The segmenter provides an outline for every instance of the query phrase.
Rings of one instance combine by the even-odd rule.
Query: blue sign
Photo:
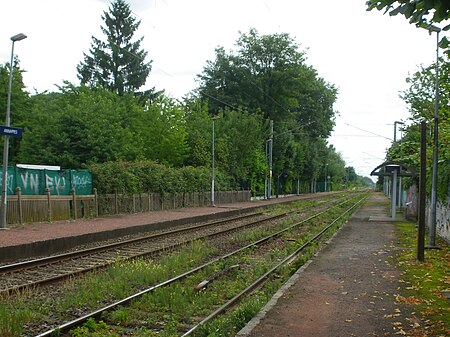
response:
[[[7,126],[0,126],[0,135],[10,136],[17,137],[21,137],[22,135],[22,128],[13,127]]]

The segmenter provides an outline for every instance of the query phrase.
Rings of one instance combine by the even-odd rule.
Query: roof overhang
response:
[[[370,175],[373,176],[392,176],[394,171],[396,171],[398,177],[414,177],[416,176],[416,172],[414,168],[400,162],[394,161],[387,161],[378,166],[372,171]]]

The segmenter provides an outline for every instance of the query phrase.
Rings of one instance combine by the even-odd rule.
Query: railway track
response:
[[[162,251],[166,251],[195,240],[209,238],[235,230],[253,226],[285,216],[285,214],[273,216],[266,216],[262,213],[254,213],[227,219],[210,222],[149,235],[141,237],[81,250],[53,256],[30,260],[18,263],[0,266],[0,293],[7,293],[11,294],[19,292],[25,289],[40,286],[62,280],[99,269],[104,268],[120,260],[124,260],[156,254]]]
[[[104,268],[118,261],[153,255],[184,245],[195,240],[211,238],[239,230],[256,226],[285,217],[294,211],[272,216],[267,216],[260,212],[253,213],[206,223],[178,227],[178,228],[142,236],[131,239],[74,251],[67,253],[0,266],[0,293],[16,294],[26,289],[32,289],[39,286],[50,284],[93,271]]]
[[[335,207],[346,208],[331,221],[321,228],[318,232],[309,235],[309,238],[281,261],[279,261],[265,273],[254,280],[244,289],[219,307],[214,310],[204,318],[180,332],[183,336],[187,336],[191,334],[201,326],[205,324],[233,306],[250,293],[259,287],[273,275],[278,270],[287,263],[291,263],[300,254],[306,249],[318,240],[328,231],[341,219],[342,219],[361,203],[364,198],[361,198],[356,202],[348,206],[349,200],[340,200],[339,204],[316,213],[308,217],[272,234],[237,249],[222,256],[216,257],[207,262],[192,269],[157,284],[144,290],[91,312],[83,315],[73,320],[60,325],[45,332],[41,333],[36,336],[50,336],[56,333],[64,333],[90,319],[100,317],[103,313],[111,311],[119,307],[123,307],[147,294],[149,294],[160,288],[166,287],[177,282],[181,282],[188,277],[220,261],[223,261],[249,250],[264,246],[288,232],[301,227],[305,224],[323,216]]]

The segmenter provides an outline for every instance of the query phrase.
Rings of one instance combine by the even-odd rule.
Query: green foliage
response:
[[[450,3],[446,0],[411,0],[407,1],[403,0],[368,0],[366,3],[368,10],[376,9],[381,10],[385,9],[385,13],[389,12],[391,16],[402,14],[413,23],[419,26],[423,26],[448,20],[450,17]],[[450,25],[445,27],[445,29],[450,29]]]
[[[208,63],[200,77],[201,83],[199,91],[180,102],[152,89],[144,93],[133,92],[140,86],[131,80],[133,67],[128,67],[126,62],[136,62],[136,55],[146,56],[146,52],[139,52],[139,42],[131,43],[133,34],[139,25],[131,15],[130,9],[123,0],[117,0],[112,3],[109,13],[104,13],[106,43],[94,38],[91,56],[85,56],[85,63],[78,66],[80,78],[85,85],[78,86],[65,82],[56,93],[39,93],[29,97],[23,89],[20,70],[15,68],[14,93],[19,98],[14,100],[13,120],[15,125],[25,127],[22,139],[12,146],[11,162],[54,165],[76,169],[106,163],[98,177],[103,193],[121,191],[130,193],[142,191],[163,192],[204,191],[210,189],[212,155],[212,116],[221,117],[215,121],[215,161],[217,189],[251,189],[255,194],[262,195],[268,174],[267,141],[269,137],[269,119],[274,120],[273,177],[280,177],[278,193],[291,193],[298,180],[305,186],[313,179],[324,178],[323,169],[327,159],[334,181],[342,181],[345,164],[326,142],[334,124],[334,112],[332,107],[338,91],[318,76],[315,70],[305,64],[305,55],[287,33],[261,36],[254,30],[240,36],[237,42],[237,52],[227,53],[220,47],[217,51],[217,61]],[[6,81],[7,70],[0,67],[0,81]],[[148,162],[152,162],[151,173],[145,171]],[[5,94],[0,86],[0,105]],[[121,43],[131,49],[127,53]],[[123,23],[120,27],[116,26],[119,21]]]
[[[77,66],[78,76],[82,84],[104,87],[120,96],[127,92],[132,92],[144,85],[151,69],[151,62],[144,62],[148,53],[140,48],[143,37],[133,42],[131,41],[141,22],[137,22],[131,11],[128,4],[123,0],[116,0],[112,2],[109,12],[104,12],[102,18],[106,26],[101,28],[106,37],[106,42],[94,37],[91,44],[90,55],[84,54],[84,61]]]
[[[305,54],[288,34],[259,35],[254,28],[247,33],[242,33],[236,43],[236,50],[227,53],[222,46],[216,49],[216,60],[207,62],[201,75],[199,75],[200,85],[198,92],[200,98],[208,101],[208,110],[211,115],[223,113],[225,119],[229,111],[242,111],[242,115],[261,115],[262,131],[259,152],[264,151],[264,144],[269,137],[268,120],[274,120],[273,175],[282,178],[283,190],[289,190],[292,179],[300,177],[304,181],[319,174],[319,168],[307,160],[315,156],[314,146],[304,146],[303,144],[321,143],[329,136],[334,125],[334,116],[333,105],[336,99],[337,89],[318,76],[316,70],[305,64]],[[229,149],[227,161],[221,162],[234,174],[246,179],[245,165],[237,166],[232,149],[243,149],[244,144],[253,144],[249,141],[241,142],[241,129],[226,127],[227,135],[221,139],[221,146]],[[238,155],[244,160],[250,154],[245,150]],[[263,158],[255,150],[252,158]],[[234,141],[239,143],[241,147],[235,147]],[[246,131],[245,137],[251,136]]]
[[[171,99],[160,94],[153,102],[147,101],[143,107],[140,99],[130,94],[119,96],[107,90],[98,88],[78,87],[66,82],[64,87],[60,87],[61,93],[39,94],[31,97],[31,112],[28,116],[27,127],[23,134],[22,142],[18,157],[20,161],[31,164],[40,164],[59,165],[66,168],[80,168],[88,164],[121,160],[132,161],[142,159],[157,160],[170,166],[181,166],[188,150],[182,108]]]
[[[387,154],[387,160],[399,161],[415,168],[419,171],[420,161],[420,121],[427,120],[430,131],[427,135],[427,191],[431,190],[432,163],[433,143],[433,131],[435,107],[435,81],[436,77],[435,64],[433,64],[428,67],[422,67],[408,78],[407,83],[411,86],[400,95],[408,105],[411,113],[410,124],[404,128],[404,135],[402,139],[391,146]],[[450,177],[450,85],[447,81],[450,74],[450,64],[448,58],[442,58],[440,63],[439,72],[439,108],[438,112],[439,116],[438,149],[438,174],[437,193],[440,200],[446,201],[449,194]]]
[[[187,134],[185,126],[185,120],[183,108],[173,100],[160,94],[153,102],[148,102],[144,108],[145,112],[137,122],[142,128],[144,137],[142,137],[143,143],[143,154],[145,158],[153,159],[169,165],[178,166],[182,165],[187,155],[188,147],[186,140]],[[134,145],[134,141],[130,143]]]
[[[96,322],[93,318],[89,318],[81,327],[78,327],[70,331],[70,336],[75,337],[98,337],[102,336],[107,337],[113,337],[120,336],[115,333],[110,333],[108,325],[102,321]]]
[[[13,74],[11,90],[10,122],[10,125],[16,127],[27,128],[28,124],[27,116],[28,116],[30,108],[30,99],[29,94],[25,89],[22,76],[23,70],[20,69],[20,65],[18,59],[15,59],[13,66]],[[5,121],[7,106],[7,97],[9,85],[9,74],[10,64],[6,63],[4,66],[0,65],[0,114],[2,121]],[[21,138],[11,137],[10,139],[9,162],[14,164],[18,161],[17,157],[21,144]],[[3,146],[3,137],[1,137],[1,145]]]
[[[334,113],[332,106],[336,98],[337,91],[335,87],[327,83],[319,77],[313,68],[305,64],[305,53],[298,50],[300,48],[288,34],[259,35],[255,29],[251,29],[248,33],[242,34],[236,43],[237,50],[227,54],[223,48],[216,49],[216,60],[207,62],[203,72],[199,77],[200,83],[199,93],[202,98],[209,100],[209,112],[214,115],[226,107],[236,110],[236,107],[242,107],[253,113],[262,111],[264,118],[273,120],[277,122],[294,122],[303,125],[314,124],[314,128],[309,130],[313,135],[325,137],[329,135],[334,124]]]
[[[418,27],[429,29],[431,33],[432,29],[430,30],[434,24],[439,24],[443,23],[447,25],[440,28],[445,31],[450,29],[450,24],[447,23],[450,18],[450,2],[447,0],[367,0],[366,4],[369,11],[374,9],[383,10],[390,15],[393,16],[400,14],[408,18],[410,23],[414,24]],[[443,37],[440,42],[440,46],[446,49],[445,53],[450,57],[450,41],[445,37]]]
[[[88,167],[92,171],[94,184],[98,189],[99,193],[113,193],[116,191],[120,193],[136,193],[141,192],[166,193],[200,192],[207,191],[211,188],[211,169],[208,167],[185,167],[177,169],[173,168],[151,161],[139,161],[133,162],[116,161],[99,164],[95,164]],[[225,190],[231,188],[227,185],[228,179],[219,169],[216,173],[216,187],[220,190]]]

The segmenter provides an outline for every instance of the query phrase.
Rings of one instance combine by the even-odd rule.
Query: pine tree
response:
[[[151,62],[144,62],[148,53],[140,48],[143,37],[132,43],[133,36],[140,24],[132,15],[129,5],[123,0],[115,0],[109,8],[109,12],[104,12],[102,18],[106,25],[106,27],[101,26],[102,31],[106,36],[107,40],[105,42],[93,36],[90,50],[88,55],[84,52],[84,60],[77,66],[78,76],[82,84],[91,85],[98,85],[114,92],[121,96],[125,92],[132,92],[144,85],[151,69]]]

